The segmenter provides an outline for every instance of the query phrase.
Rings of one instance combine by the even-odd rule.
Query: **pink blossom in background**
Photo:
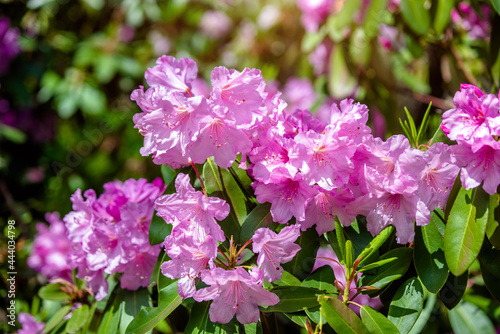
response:
[[[204,12],[199,23],[199,27],[203,33],[211,38],[216,39],[222,38],[228,34],[231,30],[233,23],[230,17],[226,14],[224,12],[212,10],[209,10]]]
[[[472,39],[485,39],[489,38],[491,27],[489,21],[490,14],[491,10],[490,6],[486,4],[482,4],[480,7],[481,14],[477,13],[469,3],[465,2],[460,2],[458,6],[459,10],[453,8],[451,15],[452,22],[467,32],[469,37]]]
[[[45,327],[45,323],[41,322],[37,322],[37,320],[30,314],[23,312],[21,312],[18,317],[18,320],[22,328],[22,329],[18,330],[17,334],[39,334],[43,333],[43,328]]]
[[[44,223],[37,223],[37,234],[32,245],[32,249],[27,261],[28,266],[36,270],[48,278],[63,278],[71,281],[72,273],[67,256],[71,251],[72,245],[66,234],[66,228],[58,213],[46,213],[45,219],[51,224],[47,227]]]
[[[384,24],[380,24],[379,29],[378,40],[379,44],[383,47],[388,51],[398,51],[404,44],[404,40],[403,36],[399,34],[399,31],[397,27],[391,26]]]
[[[78,269],[77,277],[84,280],[98,301],[107,295],[108,285],[104,274],[122,273],[120,280],[122,288],[133,290],[149,285],[151,276],[160,250],[159,246],[150,246],[148,237],[150,224],[153,213],[154,200],[166,189],[163,183],[159,178],[150,183],[143,179],[136,180],[130,179],[124,182],[115,181],[104,184],[104,193],[97,198],[95,191],[89,188],[82,197],[80,188],[72,195],[73,209],[60,221],[58,213],[45,216],[51,224],[49,228],[41,224],[37,226],[39,233],[34,239],[32,252],[28,260],[28,265],[50,278],[62,278],[72,281],[71,269]]]
[[[329,14],[335,12],[335,0],[297,0],[297,5],[302,12],[301,21],[306,31],[311,32],[316,32],[321,24],[323,23]]]
[[[316,94],[313,86],[310,80],[302,78],[298,78],[292,77],[286,83],[283,89],[283,98],[288,104],[289,111],[293,111],[296,109],[310,109],[313,105],[316,99]]]
[[[335,276],[335,279],[341,282],[344,287],[346,284],[346,279],[345,275],[344,268],[339,262],[338,264],[338,258],[329,244],[327,247],[323,246],[318,249],[315,262],[312,271],[313,272],[317,269],[323,266],[328,265],[332,268]],[[381,300],[377,297],[372,298],[364,294],[360,294],[354,298],[353,301],[361,305],[367,305],[375,309],[380,309],[382,306]],[[352,304],[347,305],[359,315],[359,306]],[[349,297],[350,299],[355,295],[357,290],[350,290]],[[356,284],[354,280],[348,288],[352,289],[356,288]],[[358,280],[362,274],[358,272]]]
[[[225,270],[221,268],[215,268],[211,270],[204,271],[201,277],[202,281],[209,286],[196,291],[193,297],[197,302],[213,300],[209,310],[210,320],[214,322],[227,323],[232,320],[235,314],[238,321],[243,324],[258,322],[259,318],[259,311],[258,306],[268,306],[277,304],[279,300],[278,296],[268,291],[262,287],[262,274],[258,268],[254,266],[251,273],[241,267],[231,270]]]
[[[308,59],[312,66],[314,70],[314,74],[318,76],[329,72],[329,62],[330,56],[333,46],[332,40],[326,39],[318,45],[316,47],[313,51],[309,54]]]
[[[11,28],[9,18],[1,17],[0,20],[0,75],[2,75],[8,71],[11,60],[20,52],[20,49],[18,41],[19,39],[19,30],[16,28]]]

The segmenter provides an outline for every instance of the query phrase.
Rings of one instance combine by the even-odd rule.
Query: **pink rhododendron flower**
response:
[[[261,269],[263,271],[264,277],[267,281],[272,282],[280,279],[284,269],[279,264],[291,261],[301,247],[293,242],[300,236],[300,228],[296,225],[291,225],[283,228],[278,234],[267,228],[260,228],[256,230],[252,238],[253,242],[253,252],[258,253],[257,264]]]
[[[228,323],[233,318],[235,314],[238,321],[243,324],[256,323],[259,319],[259,311],[258,306],[268,306],[277,304],[279,300],[278,296],[264,289],[259,276],[258,270],[255,266],[252,275],[242,267],[231,270],[225,270],[221,268],[215,268],[211,270],[204,271],[200,279],[210,287],[197,290],[193,297],[198,302],[209,300],[213,300],[209,312],[211,322]]]
[[[491,140],[479,149],[475,153],[470,146],[464,144],[452,146],[453,158],[457,165],[461,167],[461,174],[460,174],[462,185],[465,189],[470,189],[483,185],[483,189],[490,195],[497,193],[497,189],[500,182],[500,142]]]
[[[184,58],[178,60],[170,56],[162,56],[157,59],[156,66],[147,70],[145,74],[145,78],[148,85],[152,87],[161,86],[166,88],[171,91],[178,91],[189,94],[192,81],[197,78],[198,69],[195,60]]]
[[[190,183],[189,176],[185,174],[179,173],[175,182],[177,192],[173,194],[159,197],[155,202],[155,207],[158,216],[164,218],[167,223],[171,224],[175,227],[179,222],[187,221],[198,226],[204,233],[200,232],[200,238],[204,239],[204,234],[210,234],[218,241],[224,241],[225,237],[223,232],[215,219],[222,220],[229,214],[229,205],[223,200],[216,197],[208,197],[207,199],[203,193],[194,189]]]
[[[460,91],[455,94],[453,101],[456,107],[443,113],[443,119],[441,127],[445,134],[452,140],[468,143],[475,152],[482,146],[481,139],[485,137],[497,136],[500,135],[500,107],[498,97],[493,94],[485,94],[476,87],[471,85],[462,85]]]
[[[328,246],[324,247],[319,247],[317,253],[315,262],[313,268],[313,272],[317,269],[323,266],[328,265],[332,268],[335,276],[336,280],[340,281],[343,286],[347,285],[346,284],[346,278],[343,266],[338,262],[338,258],[329,244]],[[377,297],[372,298],[367,295],[360,294],[351,300],[360,305],[367,305],[375,309],[380,309],[382,306],[381,300]],[[356,284],[353,280],[350,286],[349,298],[352,298],[356,294],[357,290],[353,290],[356,288]],[[348,304],[349,308],[353,309],[359,316],[359,306],[352,304]],[[358,280],[362,273],[358,273]]]
[[[23,312],[21,312],[18,317],[18,320],[22,328],[16,333],[21,334],[39,334],[43,333],[43,329],[45,325],[45,323],[41,322],[37,322],[35,318],[30,314]]]
[[[67,256],[71,249],[71,243],[66,234],[66,228],[63,221],[59,217],[58,212],[45,214],[46,220],[50,223],[49,227],[41,223],[37,223],[37,234],[32,245],[32,250],[27,261],[28,266],[34,269],[49,278],[62,278],[70,280],[72,276],[71,269],[69,265]]]
[[[1,17],[0,20],[0,75],[3,75],[9,68],[10,63],[13,58],[20,52],[19,41],[19,30],[16,28],[11,28],[9,18]]]
[[[323,23],[327,16],[331,13],[336,12],[335,0],[297,0],[297,6],[302,10],[302,14],[301,21],[306,31],[311,32],[316,32],[318,29],[320,24]]]
[[[297,78],[291,77],[286,83],[283,89],[283,96],[284,100],[288,103],[289,110],[293,111],[296,109],[310,109],[313,105],[316,99],[316,94],[313,86],[310,80],[302,78]]]
[[[276,182],[266,184],[256,181],[252,183],[258,203],[263,203],[268,202],[272,203],[271,209],[271,213],[274,221],[282,224],[286,223],[294,216],[299,220],[304,220],[305,216],[305,209],[308,202],[316,195],[316,190],[310,187],[303,179],[302,174],[298,173],[292,177],[287,170],[279,169],[275,170]]]

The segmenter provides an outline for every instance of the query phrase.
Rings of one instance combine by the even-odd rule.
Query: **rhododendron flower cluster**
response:
[[[76,277],[83,279],[99,301],[107,295],[108,285],[104,274],[122,273],[120,280],[122,288],[133,290],[149,285],[151,276],[160,250],[160,246],[151,246],[148,237],[149,228],[153,212],[153,201],[166,189],[160,178],[149,183],[144,179],[136,180],[130,179],[122,183],[117,181],[104,184],[104,193],[98,197],[93,189],[86,190],[83,198],[80,188],[72,195],[73,211],[69,213],[60,221],[57,214],[47,217],[51,224],[50,228],[39,227],[40,234],[35,238],[33,250],[28,261],[30,266],[51,278],[69,278],[68,268],[78,269]]]
[[[165,219],[165,221],[173,226],[171,234],[164,241],[165,250],[170,259],[161,265],[162,274],[172,279],[178,278],[178,294],[184,298],[193,297],[196,301],[214,300],[210,308],[210,320],[227,324],[235,315],[241,323],[257,322],[259,315],[258,306],[267,306],[276,304],[280,300],[277,296],[262,287],[263,278],[269,281],[279,280],[283,272],[280,264],[290,261],[301,247],[293,243],[301,235],[298,227],[294,225],[285,227],[277,234],[267,228],[258,228],[253,237],[253,251],[259,254],[256,265],[249,271],[239,265],[241,259],[240,255],[245,246],[237,253],[232,252],[232,239],[228,256],[222,252],[216,243],[225,241],[225,236],[217,221],[226,218],[229,213],[229,206],[224,200],[214,197],[207,197],[201,192],[196,190],[190,185],[190,176],[180,173],[175,181],[176,193],[159,197],[154,204],[157,214]],[[196,282],[199,278],[210,287],[196,291]],[[226,259],[226,263],[217,257],[219,252]]]
[[[497,188],[500,183],[500,143],[498,139],[500,135],[500,108],[498,96],[491,94],[486,94],[476,87],[469,84],[462,84],[460,91],[455,94],[453,101],[456,107],[443,113],[443,121],[441,127],[445,134],[459,144],[453,146],[453,156],[457,165],[461,167],[461,180],[464,188],[469,189],[483,185],[484,190],[491,195],[497,192]]]
[[[447,145],[441,144],[425,152],[412,148],[404,136],[394,136],[385,141],[373,137],[367,124],[369,111],[366,106],[348,99],[332,105],[320,121],[307,110],[287,108],[278,91],[271,96],[259,71],[247,68],[240,72],[220,67],[214,69],[211,76],[212,88],[209,98],[194,94],[190,86],[197,74],[196,64],[190,59],[163,56],[157,60],[157,65],[146,72],[146,80],[152,87],[145,91],[141,88],[133,92],[131,97],[143,110],[133,118],[144,137],[143,154],[153,154],[154,162],[169,164],[175,168],[193,163],[202,163],[211,155],[218,166],[225,168],[231,166],[238,154],[242,155],[240,166],[248,169],[257,202],[270,202],[273,220],[284,225],[294,216],[299,227],[304,230],[314,225],[320,234],[334,229],[336,217],[345,226],[349,226],[358,214],[366,215],[369,231],[376,234],[389,225],[396,226],[398,243],[407,243],[413,240],[414,233],[413,222],[423,226],[429,222],[430,212],[437,206],[444,204],[458,170],[452,163]],[[210,230],[216,240],[223,232]]]

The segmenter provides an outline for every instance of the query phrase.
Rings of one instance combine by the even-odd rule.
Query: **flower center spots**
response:
[[[174,105],[174,111],[172,114],[168,114],[164,120],[164,124],[168,126],[171,130],[172,129],[176,127],[182,123],[188,118],[189,118],[190,114],[184,106],[180,105],[176,105],[175,107]]]
[[[313,158],[314,164],[321,166],[327,163],[325,161],[326,159],[326,155],[324,151],[325,147],[322,145],[315,148],[313,154]]]
[[[298,182],[292,181],[291,180],[286,182],[280,194],[280,198],[287,201],[291,203],[293,199],[297,196],[299,188],[299,186]]]
[[[242,286],[240,281],[231,281],[230,285],[226,292],[224,296],[226,300],[226,304],[230,304],[234,305],[233,308],[235,309],[239,306],[241,302],[243,302],[247,301],[247,299],[244,292],[245,292],[243,287]]]
[[[281,249],[271,244],[267,243],[262,246],[262,250],[264,251],[266,259],[271,263],[276,270],[279,270],[280,266],[279,267],[280,261],[275,255]]]
[[[379,209],[379,213],[384,217],[392,218],[395,216],[395,212],[399,211],[400,210],[401,202],[401,195],[397,194],[395,194],[390,196],[387,200],[387,201],[382,204],[378,203],[376,209]]]
[[[319,206],[325,217],[329,218],[335,216],[334,210],[331,204],[330,203],[330,195],[324,193],[317,195],[317,200],[319,204]]]
[[[441,183],[438,177],[438,171],[434,168],[430,168],[432,169],[427,170],[424,178],[427,185],[431,190],[432,192],[443,193],[447,191],[449,186],[445,186],[442,182]]]
[[[246,100],[245,96],[242,91],[240,91],[236,93],[233,92],[235,91],[229,90],[229,85],[225,85],[227,86],[224,86],[221,92],[221,98],[224,100],[234,104],[239,105],[243,104]]]
[[[218,119],[214,119],[210,125],[210,138],[214,141],[217,148],[221,147],[224,143],[225,144],[228,140],[227,136],[225,136],[224,131],[224,125],[222,121]]]
[[[389,157],[385,156],[381,158],[382,162],[382,164],[376,168],[378,172],[386,176],[387,176],[393,172],[395,167],[395,166],[393,162]]]

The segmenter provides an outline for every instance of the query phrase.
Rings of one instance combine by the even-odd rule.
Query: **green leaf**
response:
[[[355,77],[351,73],[340,44],[333,47],[329,60],[330,68],[328,83],[328,88],[332,97],[340,99],[350,96],[354,90],[357,84]],[[358,1],[356,0],[352,0],[347,2],[345,2],[350,4]]]
[[[229,334],[238,333],[238,325],[234,320],[226,324],[215,323],[210,320],[209,311],[211,303],[206,301],[199,303],[195,303],[191,310],[189,320],[183,333],[190,334],[206,333]]]
[[[339,12],[334,15],[330,15],[327,21],[326,25],[331,38],[336,42],[341,41],[345,36],[345,28],[349,26],[352,22],[356,13],[357,13],[361,4],[361,0],[353,0],[344,2],[342,8]]]
[[[336,253],[341,264],[345,264],[346,262],[346,242],[344,232],[344,230],[338,219],[335,219],[335,233],[337,244],[339,247],[340,253],[338,254]]]
[[[451,326],[455,334],[495,334],[496,332],[494,327],[491,321],[486,314],[474,305],[467,302],[463,301],[448,313]]]
[[[302,282],[301,286],[306,287],[314,288],[322,291],[327,294],[335,294],[337,291],[333,283],[335,280],[335,276],[333,271],[330,266],[326,265],[321,267],[317,269]]]
[[[46,323],[44,329],[44,333],[48,333],[49,332],[63,321],[64,317],[69,313],[71,309],[71,305],[66,305],[59,309]]]
[[[178,174],[178,172],[170,166],[168,165],[161,165],[161,172],[162,176],[165,186],[167,186],[171,184],[174,181]]]
[[[127,333],[131,333],[136,334],[145,333],[151,330],[160,322],[164,319],[180,305],[183,299],[177,294],[177,281],[159,290],[159,301],[157,307],[143,307],[127,327]]]
[[[446,204],[445,206],[444,219],[445,223],[449,220],[449,216],[452,208],[455,202],[459,192],[462,188],[462,182],[461,184],[460,173],[456,178],[453,185]]]
[[[366,220],[363,216],[358,216],[354,222],[348,227],[343,228],[347,239],[351,240],[354,250],[354,255],[357,259],[363,251],[368,247],[374,238],[371,233],[367,231],[366,224]],[[367,262],[378,259],[378,253],[372,252],[370,250]],[[370,255],[376,255],[374,257]]]
[[[384,265],[392,262],[398,260],[398,258],[394,257],[392,258],[390,258],[373,262],[359,269],[357,269],[358,272],[362,272],[367,271],[380,267]]]
[[[155,211],[152,217],[148,235],[149,237],[149,241],[151,245],[156,245],[164,242],[165,238],[170,234],[172,230],[172,224],[167,224],[165,220],[161,217],[157,215]]]
[[[244,324],[244,333],[247,334],[263,334],[262,324],[260,321],[256,323]]]
[[[359,261],[359,267],[375,252],[379,249],[388,238],[392,235],[395,230],[394,226],[390,225],[382,230],[362,251],[358,256],[356,260]]]
[[[318,299],[321,306],[321,311],[328,323],[337,333],[348,334],[350,333],[355,334],[366,334],[370,333],[359,317],[350,309],[339,300],[333,297],[320,296]]]
[[[433,24],[435,30],[437,34],[442,34],[450,21],[451,16],[451,12],[453,8],[455,0],[437,0],[437,7],[435,16]]]
[[[280,299],[279,303],[273,306],[269,306],[265,308],[261,308],[261,311],[266,312],[279,312],[292,313],[301,311],[307,308],[312,308],[318,306],[318,296],[324,292],[314,288],[291,286],[280,286],[269,290],[271,292],[277,295]]]
[[[500,15],[500,0],[491,0],[492,5],[498,14]]]
[[[425,35],[429,29],[431,24],[429,12],[429,8],[425,8],[426,4],[426,0],[402,0],[400,6],[403,18],[412,30],[416,33],[420,35]]]
[[[367,328],[370,334],[399,334],[399,331],[393,323],[380,313],[375,310],[369,306],[363,305],[360,309],[361,318],[364,324]]]
[[[300,286],[302,282],[294,276],[286,271],[283,271],[282,275],[280,280],[272,282],[272,284],[270,283],[269,282],[270,286],[276,285],[281,286]]]
[[[450,272],[449,276],[445,284],[439,293],[440,298],[444,305],[450,310],[454,308],[458,304],[462,298],[467,287],[468,275],[467,271],[459,277],[457,277]]]
[[[418,279],[414,278],[410,278],[399,288],[390,305],[388,314],[388,318],[399,330],[401,334],[408,334],[417,320],[423,308],[423,289]]]
[[[398,261],[392,261],[378,268],[375,274],[371,274],[367,271],[361,278],[361,284],[364,286],[373,286],[381,289],[391,282],[400,278],[405,274],[408,269],[412,259],[413,249],[404,247],[400,247],[392,250],[384,254],[380,257],[380,260],[390,259],[396,257]]]
[[[251,239],[253,235],[256,230],[262,227],[267,227],[273,229],[279,224],[273,222],[272,216],[270,212],[271,204],[269,203],[263,203],[265,204],[260,204],[251,211],[246,218],[241,227],[240,238],[240,242],[244,243]]]
[[[290,262],[283,264],[283,268],[294,276],[300,279],[304,279],[311,273],[313,266],[315,262],[316,255],[319,244],[318,239],[319,237],[315,229],[310,228],[305,231],[301,232],[300,236],[296,242],[301,248],[294,258]]]
[[[500,250],[500,223],[499,225],[500,217],[500,207],[499,203],[500,199],[500,194],[495,194],[490,196],[489,207],[489,215],[488,224],[486,230],[486,234],[491,244]]]
[[[115,297],[113,303],[110,308],[106,310],[104,314],[98,329],[97,334],[117,333],[118,331],[120,319],[121,314],[123,305],[121,302],[121,298]]]
[[[81,88],[81,94],[79,100],[79,104],[83,112],[87,114],[101,114],[105,110],[107,103],[105,94],[97,88],[89,84],[84,84]]]
[[[500,281],[500,250],[491,248],[490,244],[486,242],[483,246],[478,258],[480,263],[481,272],[486,286],[489,291],[496,300],[500,302],[500,285],[498,284]]]
[[[304,328],[307,328],[307,320],[308,316],[303,312],[298,312],[296,313],[283,313],[285,316],[298,325]]]
[[[69,302],[71,300],[71,296],[67,293],[61,290],[61,285],[56,283],[57,284],[48,284],[40,288],[38,292],[38,296],[42,299],[48,300],[59,301]]]
[[[210,194],[216,191],[222,191],[223,189],[222,183],[220,179],[217,167],[212,157],[208,158],[203,167],[203,177],[207,193]]]
[[[326,35],[327,34],[326,29],[322,28],[317,32],[312,33],[310,32],[306,32],[303,37],[302,40],[301,45],[301,49],[304,53],[308,53],[314,50],[324,39]]]
[[[124,290],[122,291],[123,301],[122,300],[123,305],[121,314],[120,323],[119,327],[120,333],[138,333],[128,328],[132,321],[136,321],[139,317],[139,313],[142,307],[151,307],[151,300],[148,292],[146,288],[141,288],[135,291]]]
[[[6,139],[11,141],[15,143],[21,144],[25,142],[26,141],[26,137],[25,133],[18,129],[4,124],[0,124],[0,138],[5,137]]]
[[[420,227],[416,227],[415,231],[414,246],[414,254],[413,258],[416,270],[421,281],[426,288],[432,293],[437,293],[444,285],[448,277],[449,271],[446,264],[444,252],[444,238],[434,226],[432,222],[427,225]],[[431,247],[427,248],[428,243]],[[427,239],[427,243],[423,241]]]
[[[374,0],[370,2],[370,3],[364,19],[363,27],[366,35],[367,40],[371,40],[373,38],[377,36],[380,24],[384,15],[388,15],[387,6],[387,0]]]
[[[482,246],[488,220],[488,208],[489,198],[482,188],[478,188],[467,190],[463,187],[459,192],[450,213],[446,226],[444,240],[444,251],[447,264],[451,272],[456,276],[463,274],[476,258],[480,251]]]
[[[417,320],[415,324],[412,328],[409,334],[418,334],[422,333],[422,331],[428,323],[434,309],[435,303],[436,305],[437,296],[434,294],[428,294],[428,297],[425,306]]]
[[[71,316],[66,325],[66,332],[69,333],[74,333],[81,329],[85,323],[88,319],[89,313],[89,306],[85,304],[83,304],[83,305],[76,309],[72,311],[72,312]]]

